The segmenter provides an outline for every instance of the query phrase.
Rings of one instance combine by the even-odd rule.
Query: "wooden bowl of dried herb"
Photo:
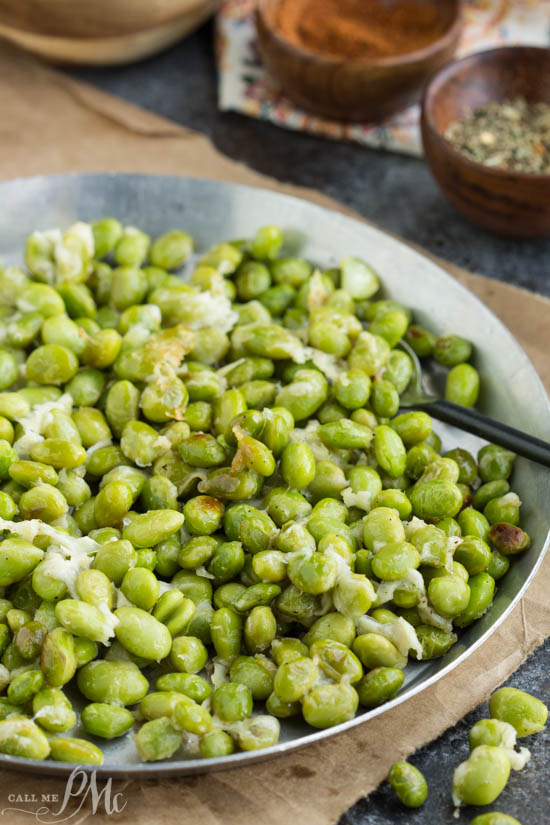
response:
[[[451,203],[470,220],[488,230],[509,237],[535,237],[550,236],[550,49],[518,46],[494,49],[474,54],[447,65],[434,76],[425,90],[422,108],[422,135],[426,159],[436,180]]]

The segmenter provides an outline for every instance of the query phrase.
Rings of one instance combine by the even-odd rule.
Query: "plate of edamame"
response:
[[[395,239],[359,221],[292,197],[234,184],[150,175],[93,174],[32,178],[0,184],[5,209],[0,228],[0,765],[68,775],[76,762],[113,776],[207,772],[274,756],[360,724],[414,695],[460,663],[502,622],[526,588],[548,547],[550,481],[547,470],[416,411],[400,412],[398,403],[412,376],[412,360],[397,344],[405,337],[429,372],[435,364],[442,394],[546,439],[550,431],[548,398],[530,361],[511,334],[481,302],[432,261]]]

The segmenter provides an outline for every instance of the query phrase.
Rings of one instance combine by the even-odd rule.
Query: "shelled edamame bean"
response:
[[[29,236],[24,253],[25,266],[0,269],[0,614],[1,690],[0,751],[18,756],[98,763],[102,753],[79,738],[50,736],[72,731],[75,717],[64,688],[75,683],[87,703],[81,715],[85,731],[104,740],[131,734],[144,761],[199,753],[208,759],[269,746],[278,740],[281,719],[300,714],[315,728],[331,727],[393,698],[401,687],[408,658],[429,659],[444,655],[458,638],[456,632],[489,610],[496,584],[515,555],[528,548],[529,538],[519,525],[521,500],[509,487],[514,455],[489,444],[475,458],[458,445],[441,457],[441,443],[426,412],[399,413],[399,399],[414,373],[410,357],[396,346],[404,336],[421,358],[433,356],[450,370],[446,395],[461,404],[474,404],[479,383],[469,341],[450,333],[440,337],[413,323],[412,312],[395,300],[377,299],[380,277],[367,263],[351,255],[327,271],[285,252],[283,233],[275,226],[261,227],[250,240],[222,241],[193,258],[193,238],[177,228],[153,240],[142,230],[105,218]],[[191,271],[187,282],[177,272],[186,261]]]
[[[416,808],[421,806],[425,802],[428,792],[428,787],[425,779],[421,772],[414,766],[407,762],[403,761],[394,764],[391,768],[388,777],[389,783],[403,805],[409,808]]]

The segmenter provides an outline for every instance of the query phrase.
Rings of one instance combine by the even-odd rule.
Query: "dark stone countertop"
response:
[[[493,237],[466,222],[444,199],[423,161],[292,132],[236,114],[218,112],[216,101],[216,76],[213,54],[211,25],[207,25],[181,44],[159,56],[128,67],[113,69],[83,69],[71,71],[74,76],[209,136],[219,151],[281,181],[318,189],[378,224],[467,269],[550,296],[550,240],[516,242]],[[456,764],[467,756],[469,727],[488,712],[485,706],[474,710],[460,723],[414,755],[411,761],[425,773],[430,789],[427,803],[417,811],[406,810],[397,802],[387,784],[342,815],[339,825],[451,825],[466,825],[481,810],[471,809],[454,820],[449,796],[452,773]],[[505,791],[489,810],[500,810],[520,818],[522,825],[542,825],[549,822],[548,804],[550,729],[524,743],[532,749],[532,760],[522,773],[513,774]],[[537,650],[511,679],[508,684],[527,690],[547,702],[550,698],[550,641]]]

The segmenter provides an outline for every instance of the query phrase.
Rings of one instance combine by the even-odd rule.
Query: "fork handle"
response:
[[[439,399],[432,402],[414,404],[414,408],[428,412],[433,417],[511,450],[515,453],[550,468],[550,444],[544,441],[491,418],[483,415],[472,409],[463,407],[444,400]]]

